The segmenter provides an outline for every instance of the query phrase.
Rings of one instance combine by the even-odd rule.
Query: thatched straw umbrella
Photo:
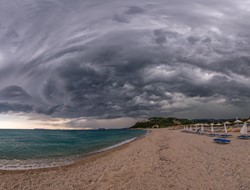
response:
[[[241,123],[242,125],[243,121],[242,121],[237,118],[236,119],[233,123],[234,123],[236,127],[239,127]]]
[[[224,124],[229,125],[231,124],[231,122],[227,121],[225,122],[224,123]]]
[[[240,124],[244,122],[238,119],[237,119],[232,123],[236,124]]]
[[[206,123],[203,124],[204,127],[208,127],[210,125]]]
[[[222,125],[221,123],[216,123],[215,126],[220,128]]]

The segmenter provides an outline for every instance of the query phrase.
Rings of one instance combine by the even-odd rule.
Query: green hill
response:
[[[183,125],[192,124],[193,122],[193,121],[186,119],[182,119],[171,117],[167,118],[161,117],[152,117],[145,121],[141,121],[134,124],[131,128],[165,128],[178,125]]]

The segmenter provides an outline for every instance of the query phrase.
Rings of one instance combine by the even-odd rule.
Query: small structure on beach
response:
[[[159,125],[153,125],[152,128],[159,128]]]

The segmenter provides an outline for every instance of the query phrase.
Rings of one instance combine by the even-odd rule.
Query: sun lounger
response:
[[[220,138],[216,138],[212,140],[215,142],[221,144],[228,144],[232,141],[231,140]]]
[[[250,136],[245,135],[241,135],[237,137],[239,139],[250,140]]]
[[[231,134],[222,134],[218,137],[223,138],[228,138],[232,136]]]
[[[220,134],[215,133],[212,133],[208,134],[209,137],[213,137],[220,136]]]

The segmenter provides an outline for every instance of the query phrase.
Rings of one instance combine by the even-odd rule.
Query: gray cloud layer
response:
[[[190,1],[180,0],[157,1],[139,0],[116,1],[112,0],[71,1],[61,0],[31,0],[16,1],[0,0],[0,112],[12,111],[17,112],[35,112],[57,117],[93,117],[97,118],[144,117],[155,115],[170,115],[195,118],[204,117],[223,117],[248,116],[250,107],[250,38],[249,34],[250,26],[250,4],[246,1],[238,1],[228,0],[214,1],[194,0]]]

